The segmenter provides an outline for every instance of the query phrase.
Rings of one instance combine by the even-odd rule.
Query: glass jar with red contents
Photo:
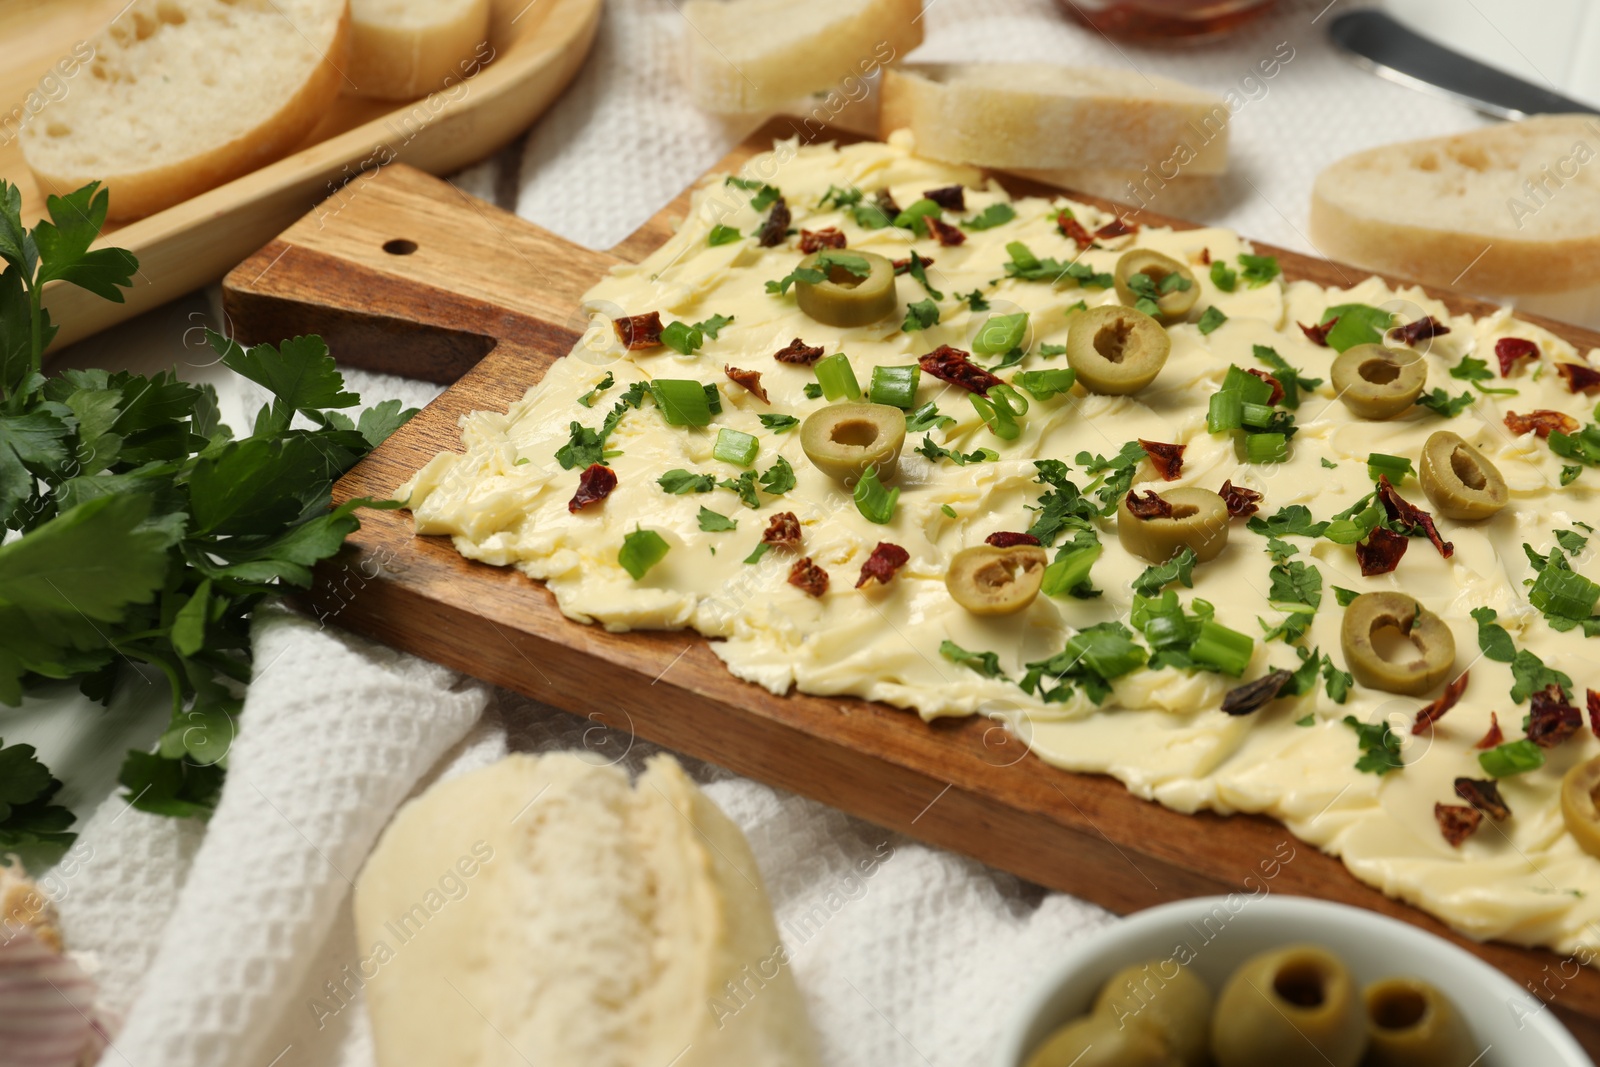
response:
[[[1258,18],[1273,7],[1277,0],[1058,0],[1063,9],[1074,18],[1110,36],[1152,43],[1171,41],[1182,42],[1209,39],[1232,31]]]

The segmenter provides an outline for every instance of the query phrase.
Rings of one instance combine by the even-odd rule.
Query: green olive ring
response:
[[[868,468],[875,468],[880,481],[887,483],[895,477],[906,434],[904,413],[896,407],[866,402],[845,402],[829,405],[813,413],[803,421],[800,432],[802,448],[815,467],[848,488],[852,488]]]
[[[1133,308],[1116,305],[1102,305],[1079,312],[1070,319],[1066,346],[1068,362],[1078,381],[1091,392],[1109,395],[1125,395],[1137,392],[1153,382],[1167,361],[1171,348],[1170,338],[1155,318]]]
[[[1126,495],[1119,503],[1117,513],[1117,532],[1119,540],[1127,551],[1151,563],[1164,563],[1185,548],[1193,550],[1198,562],[1205,562],[1215,558],[1228,543],[1230,519],[1226,503],[1217,493],[1198,487],[1182,487],[1157,493],[1173,508],[1171,517],[1141,518],[1130,512]]]
[[[1570,834],[1583,851],[1600,858],[1600,809],[1597,805],[1597,797],[1600,793],[1600,756],[1570,768],[1563,778],[1561,789],[1561,804],[1563,820]]]
[[[1326,1063],[1334,1067],[1357,1067],[1366,1043],[1362,1004],[1358,1002],[1353,977],[1340,959],[1318,945],[1300,945],[1281,948],[1255,956],[1236,969],[1219,996],[1212,1022],[1211,1049],[1217,1067],[1282,1067],[1287,1064]],[[1319,1055],[1307,1056],[1307,1044]]]
[[[957,552],[950,562],[946,576],[946,586],[955,601],[973,614],[987,616],[1012,614],[1026,608],[1038,596],[1048,559],[1045,549],[1035,545],[1016,545],[1004,548],[980,544]]]
[[[1368,1045],[1363,1067],[1463,1067],[1473,1061],[1477,1051],[1472,1036],[1454,1006],[1433,985],[1416,978],[1396,977],[1381,980],[1368,986],[1363,996],[1367,1018]]]
[[[1391,418],[1409,409],[1421,394],[1426,384],[1427,368],[1422,356],[1416,351],[1391,349],[1378,344],[1363,344],[1349,347],[1335,359],[1331,368],[1331,379],[1339,400],[1354,414],[1365,419],[1381,420]]]
[[[1424,492],[1438,514],[1455,520],[1472,521],[1491,517],[1505,507],[1509,499],[1509,491],[1502,475],[1490,460],[1458,434],[1448,431],[1437,431],[1428,438],[1423,448],[1419,468],[1419,478]]]
[[[1164,1044],[1152,1033],[1141,1027],[1120,1027],[1109,1015],[1093,1014],[1081,1017],[1054,1031],[1026,1062],[1026,1067],[1176,1067],[1177,1062]]]
[[[1347,606],[1341,626],[1341,643],[1347,668],[1357,681],[1366,686],[1399,695],[1420,696],[1442,683],[1450,676],[1455,660],[1455,641],[1448,626],[1409,595],[1398,592],[1375,592],[1359,595]],[[1410,640],[1416,651],[1416,656],[1405,662],[1394,662],[1381,655],[1376,647],[1375,634],[1391,626]]]
[[[1128,279],[1137,274],[1143,274],[1155,283],[1158,292],[1161,283],[1169,276],[1175,275],[1187,281],[1187,286],[1162,293],[1155,302],[1158,309],[1155,317],[1162,325],[1178,322],[1186,318],[1198,300],[1199,288],[1189,268],[1173,258],[1149,249],[1133,249],[1126,252],[1119,258],[1114,271],[1114,285],[1119,298],[1125,305],[1133,306],[1142,296],[1128,285]]]
[[[894,267],[891,261],[874,253],[851,250],[848,254],[866,260],[870,269],[866,277],[859,277],[840,266],[831,266],[823,282],[795,281],[796,300],[801,311],[816,321],[835,327],[851,327],[871,324],[896,311],[897,301]],[[825,253],[820,252],[804,257],[799,264],[800,268],[816,269],[817,259]]]
[[[1183,1067],[1204,1067],[1207,1062],[1213,998],[1207,985],[1191,971],[1170,958],[1129,965],[1108,978],[1094,1002],[1093,1013],[1110,1016],[1121,1027],[1138,1026],[1149,1030],[1165,1044]]]

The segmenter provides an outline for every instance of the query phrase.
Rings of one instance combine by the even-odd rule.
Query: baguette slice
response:
[[[885,70],[880,115],[880,136],[905,127],[912,131],[918,155],[937,160],[1000,168],[1158,170],[1166,177],[1218,174],[1226,170],[1229,110],[1221,98],[1169,79],[1126,71],[1023,63],[917,64]]]
[[[700,792],[671,757],[654,757],[633,788],[625,771],[561,752],[537,757],[519,754],[436,786],[401,808],[373,851],[356,883],[354,910],[378,1067],[591,1067],[634,1064],[685,1067],[817,1067],[814,1042],[753,856],[740,830]]]
[[[490,11],[489,0],[351,0],[352,42],[348,75],[358,96],[407,101],[444,88],[446,79],[459,80],[477,63],[487,61],[488,49],[479,50],[487,40]]]
[[[25,159],[46,192],[65,194],[92,180],[102,180],[110,192],[109,214],[114,220],[141,217],[183,201],[277,159],[301,143],[340,93],[348,34],[348,0],[137,0],[91,41],[96,56],[68,94],[25,128],[21,141]]]
[[[685,32],[687,72],[691,98],[696,105],[713,113],[732,114],[774,110],[812,93],[835,91],[852,100],[867,94],[866,78],[923,42],[922,0],[810,0],[802,5],[791,0],[688,0],[681,8],[689,27]]]
[[[1593,286],[1600,275],[1600,117],[1540,116],[1451,136],[1383,146],[1346,157],[1321,171],[1314,185],[1310,219],[1312,239],[1324,255],[1434,285],[1461,287],[1493,295],[1550,294]]]

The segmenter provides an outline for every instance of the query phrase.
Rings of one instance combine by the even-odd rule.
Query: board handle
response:
[[[294,335],[320,334],[341,364],[441,383],[454,382],[503,340],[529,346],[553,356],[570,351],[588,324],[579,309],[582,294],[621,258],[579,246],[410,166],[394,164],[361,174],[225,276],[222,303],[231,335],[243,343],[275,342]]]

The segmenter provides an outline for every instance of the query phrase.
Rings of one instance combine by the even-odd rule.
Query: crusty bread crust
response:
[[[345,6],[331,44],[306,81],[267,121],[199,154],[141,168],[109,173],[85,173],[54,165],[48,142],[34,135],[40,124],[29,126],[22,140],[24,155],[41,189],[62,196],[92,181],[100,181],[110,193],[108,219],[126,221],[156,213],[244,175],[282,157],[300,145],[324,116],[342,89],[350,39],[349,6]]]

